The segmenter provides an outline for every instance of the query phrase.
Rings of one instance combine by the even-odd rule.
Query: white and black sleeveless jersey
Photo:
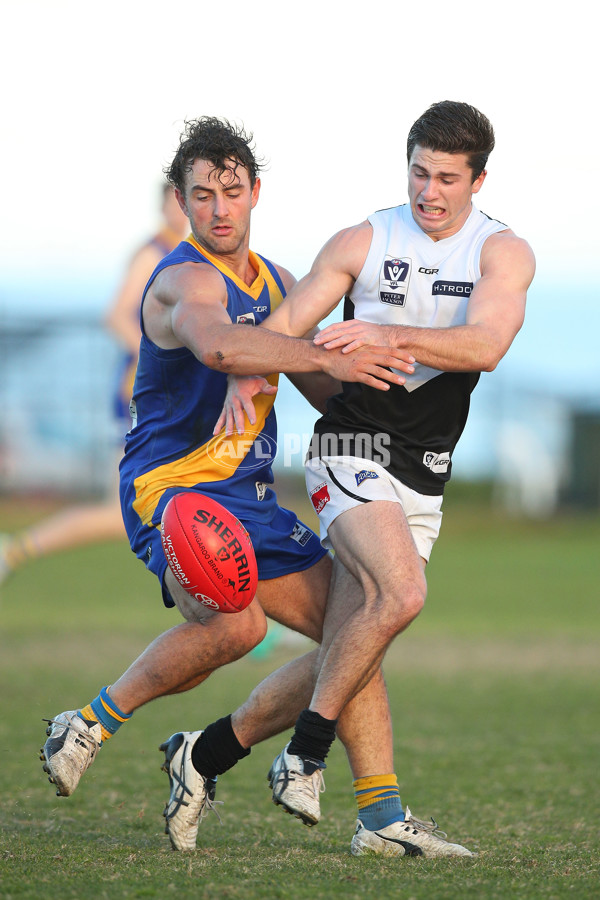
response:
[[[383,392],[360,383],[344,383],[343,392],[329,400],[327,413],[317,421],[309,456],[330,455],[352,455],[377,462],[409,487],[423,494],[440,495],[450,477],[452,453],[466,423],[472,391],[480,376],[479,372],[444,372],[417,364],[413,375],[407,375],[405,386],[391,385],[389,391]],[[506,225],[490,218],[474,207],[460,232],[435,242],[415,224],[409,203],[376,213],[369,217],[373,232],[370,249],[361,272],[345,302],[344,319],[354,318],[381,324],[442,328],[464,324],[470,292],[481,276],[479,264],[481,249],[488,236],[507,229]]]

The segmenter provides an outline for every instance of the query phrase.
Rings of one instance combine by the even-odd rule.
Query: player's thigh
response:
[[[401,503],[384,500],[375,500],[351,508],[340,514],[329,526],[329,535],[337,557],[367,592],[394,590],[400,585],[415,581],[424,583],[424,562],[420,557]]]
[[[167,568],[164,578],[165,585],[178,610],[186,621],[202,624],[209,630],[228,631],[236,630],[245,631],[250,641],[254,635],[258,640],[262,631],[266,631],[266,624],[264,612],[256,599],[245,609],[239,613],[229,614],[207,608],[192,597],[179,583],[171,571]]]
[[[259,581],[257,596],[263,609],[269,617],[282,624],[317,641],[321,640],[322,630],[332,569],[332,559],[328,554],[305,570],[284,575],[277,578]]]

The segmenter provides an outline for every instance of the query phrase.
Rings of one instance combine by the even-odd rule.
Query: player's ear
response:
[[[472,193],[477,193],[481,188],[485,179],[488,171],[484,169],[481,173],[475,180],[472,185]]]
[[[260,178],[257,178],[254,185],[252,189],[251,205],[252,210],[257,204],[261,186]]]
[[[189,214],[184,196],[180,189],[176,187],[175,190],[175,195],[181,209],[184,214],[189,217]]]

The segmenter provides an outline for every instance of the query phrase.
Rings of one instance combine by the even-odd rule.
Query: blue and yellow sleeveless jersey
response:
[[[257,421],[242,434],[225,437],[223,431],[214,438],[212,432],[223,406],[228,376],[204,366],[187,347],[168,350],[159,348],[144,334],[142,322],[142,336],[132,401],[133,427],[126,437],[125,454],[120,467],[123,516],[132,549],[162,581],[166,565],[158,531],[163,510],[169,498],[183,490],[196,490],[211,496],[229,509],[245,524],[254,542],[260,577],[270,578],[288,571],[299,571],[313,564],[322,554],[320,548],[302,562],[291,558],[280,567],[272,565],[273,547],[260,549],[260,537],[265,523],[277,521],[282,537],[289,537],[296,527],[296,515],[278,507],[276,495],[268,486],[273,483],[272,464],[276,451],[277,432],[273,396],[258,395],[255,399]],[[227,312],[233,323],[258,326],[279,304],[286,293],[279,275],[271,262],[251,252],[250,260],[258,275],[249,287],[221,262],[203,250],[191,236],[179,245],[158,264],[144,292],[144,297],[158,273],[167,267],[190,261],[214,265],[223,276],[227,289]],[[270,384],[278,384],[278,374],[268,377]],[[297,537],[291,555],[301,548]]]

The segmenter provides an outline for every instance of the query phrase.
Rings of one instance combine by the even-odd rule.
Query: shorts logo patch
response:
[[[308,543],[312,535],[312,531],[298,522],[296,522],[292,534],[290,535],[291,539],[304,546]]]
[[[311,493],[310,498],[317,514],[319,514],[325,506],[331,500],[329,493],[327,484],[325,482],[317,486]]]
[[[375,479],[379,478],[378,473],[370,470],[363,470],[355,475],[356,483],[358,487],[364,480],[369,479]]]
[[[450,452],[444,452],[437,454],[429,451],[424,454],[423,461],[425,466],[435,473],[446,473],[450,463]]]
[[[262,482],[256,482],[255,484],[257,495],[257,500],[260,501],[264,500],[266,494],[267,488],[267,484]]]

